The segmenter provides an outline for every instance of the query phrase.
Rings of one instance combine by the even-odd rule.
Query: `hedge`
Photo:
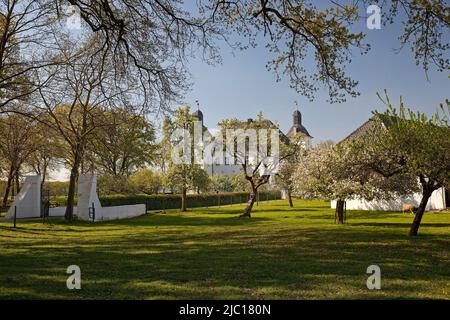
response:
[[[149,195],[143,194],[136,194],[134,195],[110,195],[100,196],[99,199],[102,205],[106,207],[115,206],[141,204],[146,204],[146,211],[153,210],[176,209],[181,208],[181,196],[174,194]],[[248,201],[249,194],[246,192],[234,192],[232,193],[204,194],[191,194],[187,195],[187,204],[188,208],[227,205],[243,203]],[[263,192],[259,192],[259,201],[277,200],[281,198],[281,192],[276,191]],[[66,205],[66,197],[53,197],[52,200],[53,205],[64,206]]]

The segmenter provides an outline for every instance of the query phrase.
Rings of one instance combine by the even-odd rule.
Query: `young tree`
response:
[[[194,126],[196,122],[196,118],[191,114],[189,106],[181,107],[176,111],[175,117],[172,122],[166,121],[166,125],[171,127],[166,127],[165,134],[167,135],[164,139],[170,143],[170,152],[165,151],[165,155],[169,157],[167,160],[167,170],[165,174],[165,186],[169,187],[172,191],[181,193],[181,211],[187,211],[187,190],[204,191],[208,189],[209,182],[209,178],[205,170],[199,164],[195,163],[193,148],[194,140]],[[179,131],[182,134],[174,134]]]
[[[196,164],[171,164],[168,170],[164,176],[165,186],[169,188],[174,192],[181,194],[181,211],[183,212],[187,211],[188,204],[187,197],[187,190],[194,190],[198,192],[208,190],[209,184],[209,179],[208,175],[205,170]]]
[[[286,162],[280,165],[279,171],[276,176],[275,182],[280,188],[286,192],[286,194],[288,201],[290,207],[293,208],[294,207],[292,198],[293,188],[294,190],[293,177],[294,172],[295,174],[296,167],[296,163],[292,161],[293,162]]]

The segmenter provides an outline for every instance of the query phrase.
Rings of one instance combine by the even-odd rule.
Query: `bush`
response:
[[[146,204],[146,210],[153,210],[176,209],[181,208],[181,196],[174,194],[154,195],[136,194],[134,195],[105,195],[99,197],[101,204],[106,207],[127,205],[142,204]],[[245,192],[237,192],[233,193],[201,194],[188,194],[188,208],[225,205],[244,203],[248,201],[249,194]],[[281,193],[278,191],[273,191],[269,192],[259,192],[259,201],[274,200],[281,199]],[[66,205],[66,197],[53,197],[52,202],[62,206]]]

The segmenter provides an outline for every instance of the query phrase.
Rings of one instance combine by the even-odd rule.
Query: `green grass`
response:
[[[252,219],[237,219],[242,206],[196,209],[187,213],[151,213],[134,219],[100,223],[76,222],[68,226],[60,219],[53,219],[51,225],[44,225],[39,221],[19,221],[16,231],[11,226],[11,222],[0,222],[0,299],[50,299],[55,298],[76,299],[323,299],[450,298],[450,213],[426,213],[417,238],[411,238],[406,235],[413,216],[397,213],[353,211],[348,213],[348,225],[334,225],[334,211],[324,202],[312,202],[296,201],[294,210],[287,207],[284,200],[257,206]],[[66,287],[66,267],[73,264],[81,266],[82,290],[69,291]],[[372,264],[380,265],[382,274],[382,290],[368,290],[366,268]]]

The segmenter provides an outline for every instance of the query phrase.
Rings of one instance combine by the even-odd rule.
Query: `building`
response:
[[[240,172],[242,168],[241,164],[237,163],[229,163],[229,158],[224,153],[224,159],[218,159],[211,164],[205,161],[202,166],[205,171],[211,176],[216,175],[234,175]],[[292,125],[285,135],[280,129],[280,138],[282,141],[288,139],[294,135],[300,133],[304,135],[303,140],[306,146],[311,145],[311,141],[313,137],[309,134],[308,130],[303,126],[302,121],[302,115],[298,109],[293,112],[293,120]],[[201,122],[206,134],[211,134],[208,129],[208,128],[204,126],[204,117],[203,112],[199,109],[191,114]],[[267,128],[275,124],[271,120],[267,120]],[[253,121],[253,119],[246,119],[248,120],[242,121],[242,123]]]
[[[361,198],[359,199],[354,199],[346,201],[346,208],[350,210],[370,210],[393,211],[401,211],[403,204],[412,204],[417,207],[420,203],[422,196],[419,192],[408,196],[387,201],[385,200],[377,200],[369,201]],[[388,129],[389,125],[396,119],[389,119],[382,115],[374,115],[368,120],[346,137],[343,141],[351,140],[361,136],[367,134],[377,126],[381,125],[384,129]],[[441,210],[450,207],[450,190],[445,188],[441,188],[434,191],[431,196],[427,205],[426,210]],[[336,201],[331,201],[331,207],[336,208]]]

